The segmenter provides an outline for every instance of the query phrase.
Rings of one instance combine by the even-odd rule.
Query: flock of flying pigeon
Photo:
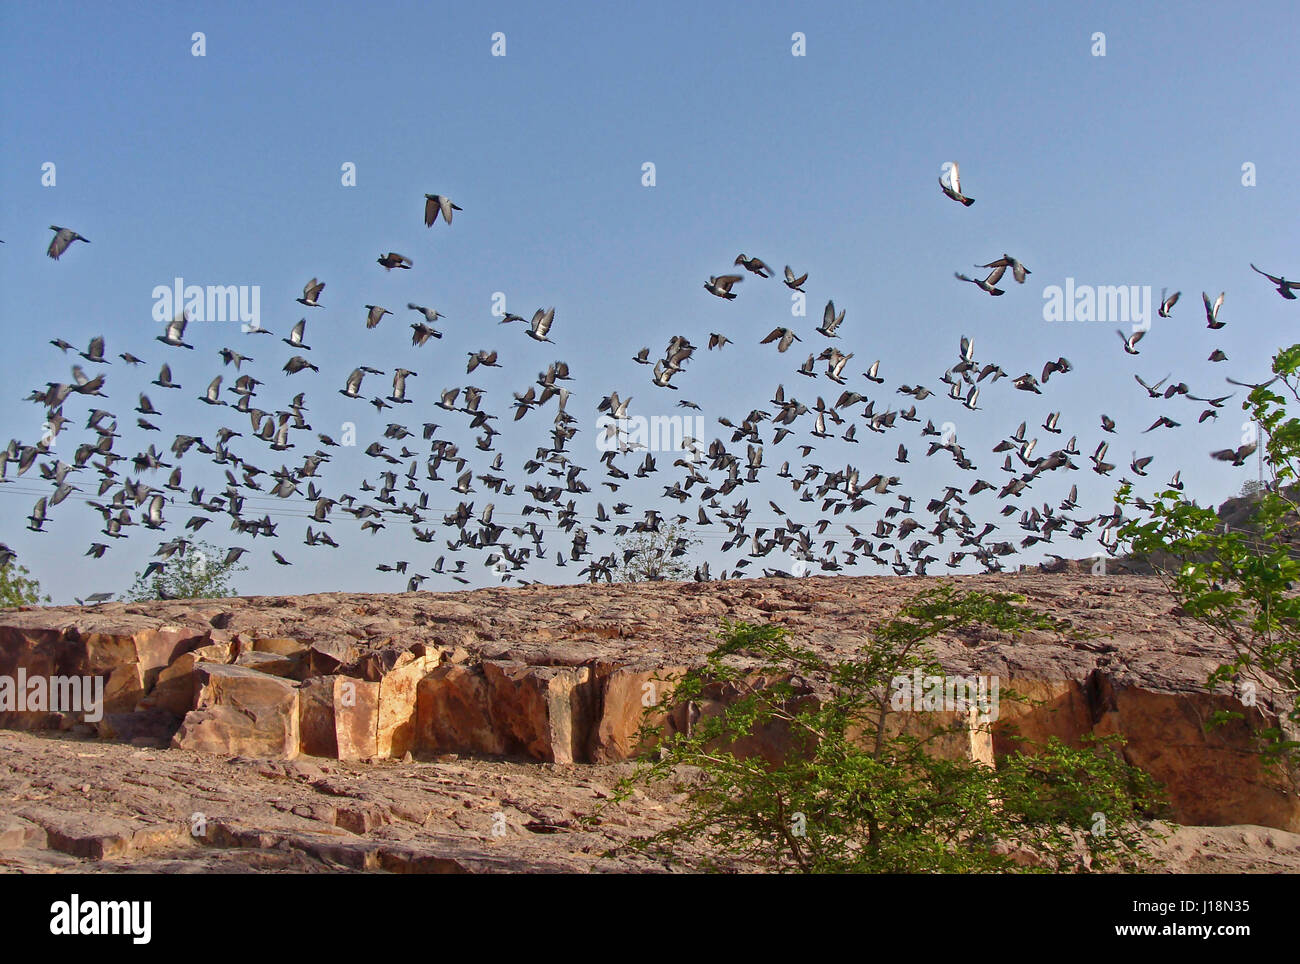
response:
[[[671,556],[686,557],[692,532],[726,527],[721,553],[739,556],[718,578],[740,578],[757,562],[762,575],[790,575],[788,569],[761,564],[774,554],[795,572],[837,572],[871,563],[900,575],[923,574],[937,562],[955,570],[969,558],[993,573],[1022,548],[1091,536],[1112,547],[1121,512],[1080,514],[1075,484],[1062,499],[1031,500],[1031,491],[1086,465],[1102,476],[1115,471],[1104,438],[1084,461],[1076,437],[1044,455],[1024,422],[992,448],[1003,462],[984,474],[953,435],[917,409],[938,393],[976,412],[982,388],[1006,378],[1013,390],[1041,395],[1051,378],[1074,370],[1064,356],[1046,360],[1041,370],[1012,377],[995,363],[978,361],[973,339],[963,336],[937,390],[901,383],[888,393],[879,358],[858,375],[848,367],[855,355],[837,348],[847,312],[828,300],[815,334],[830,343],[813,352],[793,373],[843,387],[834,401],[805,404],[778,384],[769,407],[718,420],[730,440],[685,438],[672,467],[681,473],[662,489],[664,510],[615,501],[630,478],[647,479],[661,471],[655,456],[626,431],[630,400],[612,391],[595,408],[606,416],[598,466],[584,466],[571,447],[580,420],[568,411],[570,366],[557,360],[513,399],[514,422],[554,404],[550,441],[511,474],[494,442],[501,433],[484,388],[454,384],[421,401],[413,428],[396,420],[418,372],[358,365],[338,393],[371,406],[385,429],[363,452],[377,468],[350,491],[325,488],[337,440],[311,429],[305,389],[282,401],[248,370],[254,359],[227,347],[220,348],[221,368],[199,395],[184,396],[165,358],[170,351],[196,349],[184,340],[190,319],[182,312],[155,338],[164,348],[157,379],[133,388],[137,430],[174,436],[168,450],[115,451],[127,413],[108,402],[106,339],[94,336],[84,351],[57,337],[50,344],[96,368],[94,375],[74,363],[71,382],[48,382],[26,398],[46,409],[46,436],[32,444],[13,439],[0,454],[0,484],[22,478],[32,467],[52,491],[37,498],[27,528],[45,533],[60,505],[73,496],[99,513],[103,526],[85,554],[100,560],[133,531],[165,532],[178,524],[187,534],[222,519],[234,535],[225,559],[232,564],[261,537],[279,545],[269,553],[276,564],[313,563],[312,554],[338,548],[345,517],[363,533],[407,526],[415,542],[429,544],[427,564],[396,560],[377,569],[406,576],[409,592],[437,573],[467,585],[469,555],[508,581],[549,555],[547,535],[563,543],[554,549],[556,566],[579,565],[578,578],[610,581],[635,550],[596,552],[589,537],[678,532]],[[917,423],[925,457],[947,458],[971,480],[922,497],[900,491],[901,478],[889,472],[823,466],[812,456],[824,439],[861,443],[858,432],[902,434],[903,423]],[[177,405],[154,402],[160,394],[222,408],[230,423],[207,438],[163,431]],[[698,347],[677,334],[653,363],[647,346],[631,360],[651,368],[651,385],[675,391]],[[751,524],[749,499],[740,490],[774,470],[809,516],[768,501],[780,523]],[[315,382],[322,372],[311,360],[305,316],[280,341],[290,349],[280,378]],[[777,273],[759,258],[740,254],[733,262],[744,272],[712,276],[703,287],[719,299],[735,300],[746,277],[769,280]],[[1150,384],[1134,375],[1151,400],[1183,397],[1201,406],[1198,423],[1215,417],[1230,396],[1200,397],[1184,382]],[[1006,273],[1023,285],[1031,270],[1006,253],[979,267],[989,272],[982,278],[955,275],[994,297]],[[969,498],[996,490],[1003,517],[1018,516],[1020,538],[966,513]],[[413,350],[440,338],[437,310],[410,303]],[[521,323],[532,340],[550,344],[556,309],[547,307],[527,318],[507,313],[500,323]],[[463,451],[427,419],[460,419],[476,436],[474,450]],[[448,197],[428,193],[423,214],[426,228],[463,210]],[[757,342],[783,353],[814,334],[778,326]],[[485,491],[524,502],[508,525],[494,519],[495,502],[476,505],[475,495]],[[192,546],[185,534],[161,540],[146,576]],[[82,420],[85,434],[68,463],[55,454],[53,440]],[[84,236],[54,225],[47,255],[57,261]],[[304,551],[287,547],[293,537],[272,514],[305,518]],[[939,181],[944,195],[968,207],[955,162]],[[1203,297],[1208,329],[1221,329],[1224,294]],[[465,369],[501,368],[497,349],[470,352]],[[326,284],[312,277],[297,304],[319,309]],[[386,271],[414,269],[412,258],[389,251],[376,260]],[[1210,454],[1239,467],[1255,451],[1249,444]],[[378,304],[365,304],[365,327],[371,330],[395,313]],[[785,267],[780,280],[790,291],[803,292],[809,276]],[[1253,267],[1293,301],[1300,284]],[[367,398],[366,377],[391,379],[391,393]],[[1120,332],[1124,352],[1137,356],[1144,331]],[[909,463],[910,439],[886,445],[899,465]],[[1134,455],[1127,469],[1146,477],[1152,457]],[[1144,432],[1178,428],[1181,422],[1162,414]],[[721,351],[734,339],[711,331],[706,350]],[[1040,426],[1050,436],[1064,434],[1055,411]],[[147,363],[125,350],[117,355],[128,371]],[[1180,293],[1162,299],[1158,314],[1169,318]],[[1099,431],[1114,434],[1117,421],[1102,413]],[[706,561],[694,570],[697,580],[713,579]],[[272,502],[295,512],[250,508]],[[1049,552],[1051,569],[1067,557]],[[14,554],[0,543],[0,563]]]

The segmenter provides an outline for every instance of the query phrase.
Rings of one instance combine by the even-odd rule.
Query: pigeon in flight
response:
[[[288,360],[282,370],[288,374],[294,374],[305,369],[310,369],[315,372],[319,372],[319,367],[309,362],[303,356],[295,355]]]
[[[807,271],[801,276],[796,277],[792,269],[787,265],[784,269],[784,284],[792,290],[802,292],[803,290],[802,286],[806,281],[808,277]]]
[[[531,338],[538,341],[552,343],[547,336],[554,320],[555,309],[552,307],[547,309],[538,309],[534,314],[530,323],[530,329],[525,333]]]
[[[1157,419],[1145,430],[1141,434],[1145,434],[1162,427],[1174,428],[1178,427],[1180,423],[1168,417],[1162,415]]]
[[[1282,298],[1289,300],[1296,300],[1297,296],[1294,292],[1300,289],[1300,282],[1293,281],[1289,281],[1283,277],[1277,277],[1261,270],[1251,263],[1252,269],[1266,278],[1277,287],[1277,291]]]
[[[92,363],[105,364],[109,364],[104,357],[104,338],[101,336],[95,336],[90,341],[86,352],[79,352],[82,358]]]
[[[1134,377],[1138,384],[1142,386],[1147,392],[1149,397],[1154,399],[1162,397],[1160,392],[1161,387],[1170,376],[1167,375],[1152,385],[1145,382],[1140,375],[1135,374]]]
[[[183,342],[184,331],[188,323],[188,317],[184,313],[171,321],[167,326],[164,335],[156,336],[156,340],[173,347],[181,347],[193,350],[194,346]]]
[[[1045,385],[1048,381],[1051,373],[1067,373],[1074,369],[1071,363],[1065,357],[1059,357],[1054,361],[1049,361],[1045,364],[1040,377],[1040,382]]]
[[[47,249],[47,256],[57,261],[73,242],[80,241],[90,244],[89,240],[73,230],[56,226],[49,226],[55,234]]]
[[[219,351],[225,365],[234,364],[238,371],[241,365],[244,361],[253,362],[254,359],[227,348],[224,348]]]
[[[1207,328],[1218,330],[1227,324],[1218,321],[1218,314],[1224,302],[1225,295],[1222,291],[1215,301],[1211,303],[1207,294],[1203,292],[1203,300],[1207,322]]]
[[[742,266],[747,270],[763,278],[771,277],[772,269],[768,266],[759,258],[747,258],[745,254],[741,253],[733,263]]]
[[[1131,355],[1137,355],[1141,353],[1135,348],[1145,335],[1145,329],[1138,329],[1126,337],[1122,329],[1117,329],[1117,333],[1123,342],[1125,352]]]
[[[784,327],[775,327],[759,344],[767,344],[777,340],[778,352],[783,353],[789,348],[794,341],[801,341],[793,331]]]
[[[309,307],[323,307],[316,301],[326,285],[313,277],[304,287],[303,292],[303,297],[296,299],[297,302]]]
[[[939,176],[939,183],[945,195],[954,200],[968,207],[974,203],[974,199],[963,195],[961,191],[958,162],[953,161],[949,173],[949,182],[945,183],[943,176]]]
[[[1173,294],[1163,298],[1157,312],[1159,317],[1166,318],[1170,318],[1172,309],[1180,298],[1181,292],[1176,290]]]
[[[986,279],[986,283],[992,285],[998,282],[1007,268],[1011,268],[1014,280],[1018,283],[1024,284],[1028,274],[1032,273],[1018,260],[1004,253],[1001,258],[990,263],[982,265],[975,265],[978,267],[994,269]]]
[[[829,300],[824,310],[822,325],[816,330],[827,337],[835,338],[837,329],[844,320],[845,314],[843,310],[836,314],[833,302]]]
[[[290,333],[289,337],[280,339],[285,343],[295,348],[305,350],[310,350],[310,346],[304,345],[303,340],[306,322],[305,318],[298,321],[293,327]]]
[[[709,292],[721,298],[732,300],[739,296],[730,290],[733,285],[743,280],[742,275],[725,275],[721,276],[711,276],[709,280],[704,286]]]
[[[208,387],[204,396],[200,396],[199,399],[207,404],[220,406],[229,404],[219,398],[222,380],[222,376],[218,374],[211,382]]]
[[[440,318],[446,317],[441,313],[433,309],[411,303],[407,303],[407,309],[416,311],[422,314],[429,325],[433,324]]]
[[[390,251],[386,254],[382,254],[376,261],[388,271],[395,267],[406,269],[410,269],[413,265],[412,259],[398,253]]]
[[[345,388],[338,391],[349,398],[359,398],[361,384],[366,372],[361,368],[356,368],[348,377]]]
[[[992,296],[998,296],[1003,295],[1005,291],[996,287],[991,279],[996,275],[1000,277],[1003,269],[996,269],[987,279],[981,280],[971,278],[959,272],[955,272],[955,277],[960,280],[974,284],[982,290]]]
[[[1217,460],[1230,462],[1234,466],[1242,466],[1247,458],[1257,450],[1257,443],[1253,442],[1241,445],[1236,449],[1229,449],[1219,450],[1211,453],[1211,457]]]
[[[161,367],[158,379],[150,383],[160,386],[158,387],[181,389],[180,385],[172,381],[170,365],[164,363]]]
[[[426,201],[424,215],[424,222],[426,227],[432,227],[437,220],[439,213],[447,224],[452,224],[453,211],[459,211],[463,209],[455,204],[447,197],[435,194],[425,194]]]
[[[45,531],[42,529],[47,517],[47,497],[43,496],[37,500],[34,506],[32,514],[28,517],[30,525],[27,528],[33,531],[40,532]]]
[[[414,376],[418,373],[402,368],[398,368],[394,371],[393,380],[393,386],[392,395],[388,396],[388,400],[397,404],[409,404],[412,400],[405,398],[406,384],[406,377]]]
[[[412,332],[412,345],[416,347],[423,346],[430,338],[441,339],[443,334],[422,322],[411,324]]]

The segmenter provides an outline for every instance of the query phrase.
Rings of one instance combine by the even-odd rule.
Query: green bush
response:
[[[50,596],[41,594],[38,580],[32,577],[27,569],[11,559],[0,567],[0,608],[6,608],[46,604],[51,601]]]
[[[231,582],[232,575],[247,568],[234,562],[227,564],[225,551],[208,543],[193,542],[181,553],[177,553],[165,561],[160,569],[138,573],[133,584],[123,598],[129,601],[196,598],[220,598],[238,595]]]
[[[1206,681],[1209,689],[1231,688],[1245,706],[1272,706],[1278,725],[1256,727],[1255,734],[1265,764],[1300,789],[1300,596],[1295,591],[1300,581],[1300,513],[1296,501],[1300,451],[1300,421],[1287,413],[1288,399],[1300,401],[1300,344],[1279,352],[1273,360],[1274,379],[1252,389],[1242,406],[1262,434],[1263,460],[1270,484],[1255,490],[1247,522],[1227,527],[1214,510],[1200,507],[1175,490],[1162,491],[1149,501],[1134,496],[1130,485],[1121,486],[1117,498],[1121,506],[1138,510],[1119,530],[1119,547],[1148,562],[1179,605],[1177,611],[1230,648],[1233,657],[1215,668]],[[1241,711],[1222,711],[1212,716],[1211,725],[1246,717]]]
[[[647,724],[641,736],[655,745],[612,799],[623,800],[639,785],[666,783],[687,792],[686,817],[671,828],[636,842],[635,848],[699,869],[714,870],[740,866],[780,872],[958,872],[1135,868],[1150,859],[1142,820],[1163,813],[1161,795],[1150,777],[1124,763],[1115,737],[1075,749],[1052,739],[1033,754],[1020,750],[1004,757],[996,768],[968,759],[946,759],[931,751],[934,738],[970,726],[969,718],[919,734],[890,735],[891,681],[914,672],[943,675],[926,643],[938,634],[979,624],[1014,633],[1030,629],[1066,630],[1064,624],[1021,606],[1021,597],[1003,593],[963,592],[945,586],[918,594],[878,628],[854,657],[837,661],[790,641],[776,625],[725,624],[704,665],[688,673],[672,690],[672,703],[687,706],[726,690],[733,695],[716,714],[704,714],[689,731],[669,734]],[[783,728],[789,750],[777,763],[729,750],[761,729]]]

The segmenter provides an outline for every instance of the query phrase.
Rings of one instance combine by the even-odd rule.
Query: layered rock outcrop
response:
[[[231,756],[292,760],[299,755],[353,761],[460,754],[506,757],[555,764],[614,764],[635,754],[643,713],[672,730],[719,708],[728,694],[690,707],[673,703],[671,682],[707,652],[722,619],[777,623],[827,656],[850,655],[904,598],[936,580],[838,577],[708,583],[496,588],[463,593],[371,595],[341,593],[33,609],[0,613],[0,675],[92,675],[105,679],[103,719],[53,710],[0,712],[0,726],[21,729],[63,729],[142,746],[178,748]],[[1261,771],[1248,731],[1266,719],[1267,707],[1243,708],[1231,695],[1206,692],[1205,679],[1228,653],[1184,623],[1156,581],[1133,575],[1023,574],[955,578],[962,587],[1019,591],[1032,605],[1071,620],[1086,639],[1036,632],[1016,637],[979,629],[934,642],[946,673],[996,675],[1002,687],[1030,697],[1030,703],[1003,702],[991,735],[973,726],[946,742],[943,752],[991,763],[1014,747],[1016,734],[1035,741],[1054,736],[1076,744],[1088,734],[1122,734],[1129,758],[1165,784],[1180,823],[1257,824],[1300,832],[1300,804],[1285,784]],[[758,734],[744,750],[774,758],[788,747],[781,731]],[[1246,722],[1213,730],[1204,725],[1212,712],[1225,707],[1246,712]]]

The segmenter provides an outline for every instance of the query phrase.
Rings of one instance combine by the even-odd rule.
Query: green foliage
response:
[[[0,608],[31,606],[49,603],[51,599],[48,594],[42,596],[38,580],[32,577],[26,567],[20,565],[11,559],[0,567]]]
[[[694,568],[688,553],[700,540],[683,525],[674,522],[660,525],[656,531],[632,532],[616,540],[616,551],[619,557],[615,580],[627,582],[666,580],[682,580],[691,576]]]
[[[778,872],[958,872],[1132,868],[1146,855],[1139,819],[1160,811],[1159,794],[1149,777],[1123,763],[1114,738],[1078,750],[1051,739],[1036,756],[1014,751],[995,768],[966,758],[948,759],[936,752],[933,742],[955,733],[968,734],[973,719],[959,712],[947,726],[922,713],[897,726],[901,713],[890,709],[892,681],[914,671],[943,675],[926,642],[939,634],[980,624],[1016,634],[1030,629],[1067,630],[1063,623],[1025,608],[1021,597],[1004,593],[963,592],[945,586],[920,593],[876,629],[852,658],[836,661],[790,640],[779,626],[725,623],[705,663],[678,681],[671,698],[676,706],[710,706],[686,734],[645,725],[641,737],[657,744],[613,797],[621,800],[639,784],[676,783],[689,773],[687,816],[671,828],[636,843],[637,848],[705,870],[745,865]],[[754,736],[774,733],[788,750],[776,761],[740,752]],[[1029,856],[1030,868],[1012,859],[1012,851]]]
[[[1288,399],[1300,401],[1300,344],[1278,352],[1273,361],[1274,380],[1251,390],[1242,407],[1263,432],[1265,465],[1272,483],[1255,492],[1249,520],[1244,526],[1226,527],[1213,510],[1199,507],[1174,490],[1159,492],[1151,502],[1133,496],[1130,485],[1121,487],[1117,498],[1122,507],[1134,506],[1140,511],[1119,529],[1119,544],[1134,556],[1148,561],[1179,604],[1180,612],[1230,647],[1234,656],[1211,672],[1206,685],[1212,689],[1230,686],[1245,706],[1257,705],[1268,695],[1278,713],[1279,725],[1257,727],[1255,733],[1265,764],[1300,787],[1300,598],[1294,590],[1300,582],[1300,516],[1295,499],[1300,457],[1300,420],[1287,413]],[[1211,718],[1212,725],[1246,718],[1242,712],[1222,711]]]
[[[224,550],[204,542],[191,542],[183,554],[178,553],[166,560],[161,571],[137,573],[134,583],[123,598],[129,601],[161,599],[218,598],[238,595],[230,581],[234,574],[248,567],[234,563],[226,564]]]

